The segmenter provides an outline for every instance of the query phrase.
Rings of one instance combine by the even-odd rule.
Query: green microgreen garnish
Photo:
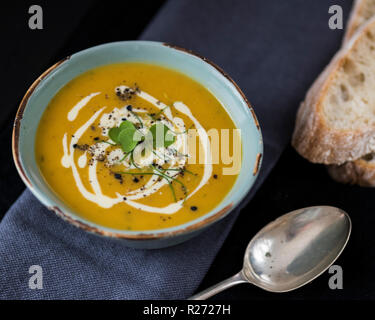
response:
[[[108,133],[108,134],[112,141],[113,141],[117,144],[121,145],[122,150],[126,153],[130,152],[135,148],[139,141],[134,140],[134,136],[137,130],[132,122],[128,121],[123,121],[120,125],[119,127],[115,127],[110,129]]]
[[[123,162],[129,154],[130,153],[125,153],[123,157],[119,160],[119,163]]]
[[[196,174],[183,168],[164,168],[160,166],[152,165],[149,167],[152,171],[147,172],[143,171],[134,161],[134,150],[138,144],[146,140],[147,135],[152,139],[154,149],[162,147],[167,148],[176,141],[176,135],[186,133],[188,129],[182,132],[175,132],[162,122],[156,119],[168,106],[166,106],[157,113],[153,115],[149,114],[150,117],[156,121],[149,129],[146,135],[139,131],[135,125],[130,121],[124,121],[117,127],[111,128],[108,132],[108,136],[114,142],[102,141],[111,145],[120,145],[125,154],[119,162],[123,161],[129,156],[130,163],[140,171],[138,172],[114,172],[114,174],[137,175],[154,175],[165,180],[171,190],[174,201],[177,202],[175,190],[173,186],[173,182],[180,184],[185,195],[184,201],[186,200],[188,191],[185,185],[175,177],[179,174],[186,172],[196,176]],[[142,120],[137,114],[132,111],[130,106],[128,110],[137,120],[142,128],[145,126]],[[175,149],[169,148],[175,155],[187,157]],[[170,175],[167,173],[174,170],[178,174]],[[154,150],[151,151],[160,158],[164,159]],[[165,157],[171,159],[168,155],[163,154],[165,161]],[[134,136],[138,133],[138,137]]]
[[[136,118],[140,124],[141,128],[145,127],[144,126],[143,123],[141,119],[137,114],[132,111],[128,111],[135,117],[136,117]]]
[[[133,123],[129,121],[123,121],[120,125],[119,127],[120,131],[127,129],[135,129],[135,127]]]
[[[194,175],[196,176],[197,174],[190,171],[186,169],[182,168],[166,168],[168,169],[164,169],[164,171],[176,171],[182,173],[186,172],[187,173],[192,174],[190,175]]]
[[[164,110],[170,107],[171,106],[167,106],[163,108],[161,110],[155,114],[148,114],[153,120],[157,120],[157,118],[160,114],[164,112]]]
[[[172,158],[168,156],[164,153],[162,158],[158,153],[153,150],[154,151],[152,151],[154,155],[155,155],[160,159],[164,161],[165,161],[165,158],[169,159],[167,160],[172,160]]]
[[[185,185],[180,181],[175,178],[168,175],[164,173],[166,171],[168,170],[164,169],[163,170],[165,171],[163,172],[163,171],[159,169],[155,166],[153,166],[153,170],[154,169],[159,173],[164,176],[164,178],[168,180],[169,179],[170,179],[174,182],[180,183],[179,184],[183,187],[184,191],[188,192],[187,191],[187,189]]]
[[[197,173],[194,173],[186,169],[183,169],[183,172],[185,172],[195,176],[197,176]]]
[[[123,172],[119,171],[121,172],[115,172],[115,174],[120,174],[135,175],[155,175],[153,174],[160,176],[156,173],[152,172]]]
[[[118,136],[121,131],[119,127],[114,127],[109,130],[108,134],[111,140],[115,142],[116,144],[119,143],[118,138]]]
[[[164,112],[164,110],[170,107],[171,106],[167,106],[163,108],[162,108],[159,112],[154,115],[155,118],[157,118],[160,114]]]
[[[171,182],[167,180],[169,186],[171,190],[174,201],[175,202],[177,202],[177,200],[174,188],[173,187]]]
[[[138,143],[136,140],[135,142],[133,138],[135,131],[135,129],[131,128],[126,128],[120,132],[118,136],[118,140],[120,144],[123,151],[127,153],[132,151],[136,146]]]
[[[137,129],[132,122],[128,121],[123,121],[119,127],[114,127],[109,130],[108,134],[110,138],[115,144],[110,143],[106,142],[112,145],[121,145],[122,150],[126,153],[132,152],[137,145],[140,141],[144,141],[144,137],[139,131],[140,139],[135,139],[135,134],[137,131]],[[156,148],[163,147],[167,147],[174,143],[176,139],[171,130],[164,124],[160,122],[157,122],[150,127],[149,132],[151,133],[153,141],[153,147]],[[134,113],[130,111],[136,116],[138,120],[143,128],[143,123],[141,119]],[[161,136],[158,140],[158,134],[161,134]]]
[[[186,154],[184,154],[173,148],[169,148],[169,150],[170,150],[176,154],[177,156],[182,157],[190,157]]]
[[[177,202],[175,191],[172,184],[174,182],[179,183],[186,194],[184,201],[186,200],[188,190],[187,189],[185,185],[179,180],[173,177],[166,174],[164,173],[167,171],[174,171],[179,170],[180,174],[182,169],[170,168],[171,169],[157,168],[154,164],[149,167],[154,171],[150,172],[115,172],[115,174],[139,175],[155,175],[165,179],[168,184],[169,188],[170,188],[175,202]]]
[[[149,130],[151,133],[153,137],[153,144],[154,148],[165,147],[167,147],[174,143],[176,138],[171,132],[169,128],[164,124],[160,122],[157,122],[151,126]],[[158,137],[157,135],[158,135],[162,134],[162,137]]]
[[[158,172],[117,172],[114,174],[119,174],[136,175],[155,175],[165,179],[169,186],[169,187],[171,190],[174,201],[177,202],[177,197],[176,199],[175,191],[170,180],[166,178],[166,175],[157,173]]]

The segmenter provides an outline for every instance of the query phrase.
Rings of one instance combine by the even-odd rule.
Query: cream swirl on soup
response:
[[[68,136],[66,132],[62,139],[64,154],[61,160],[61,165],[66,168],[71,168],[77,188],[84,198],[104,208],[109,208],[118,203],[123,202],[142,211],[167,214],[172,214],[180,210],[184,201],[195,194],[200,188],[206,184],[212,174],[211,153],[210,143],[206,131],[188,107],[182,102],[176,102],[170,107],[148,93],[122,85],[115,88],[117,96],[124,96],[128,94],[136,94],[159,110],[157,120],[144,109],[136,108],[129,104],[125,104],[122,108],[114,108],[108,113],[103,112],[111,108],[104,106],[93,114],[72,136],[68,143]],[[136,201],[156,193],[179,174],[186,164],[188,156],[187,137],[188,131],[182,118],[174,116],[171,109],[176,110],[190,119],[197,130],[204,152],[204,173],[198,186],[187,195],[183,200],[179,200],[163,207],[149,206]],[[168,146],[163,145],[150,151],[145,145],[146,141],[139,140],[132,152],[125,152],[119,145],[107,154],[106,149],[117,142],[110,139],[98,142],[90,146],[85,147],[84,154],[80,156],[76,164],[74,154],[82,136],[100,116],[99,126],[102,131],[102,136],[108,137],[111,128],[119,128],[124,121],[128,121],[134,125],[140,137],[145,136],[157,122],[169,129],[174,141]],[[139,188],[124,194],[116,193],[117,197],[110,197],[103,194],[97,175],[97,162],[105,159],[107,167],[120,164],[126,170],[152,168],[152,174],[147,182]],[[74,121],[79,115],[79,111],[93,98],[102,93],[96,92],[88,95],[78,102],[67,114],[67,120]],[[85,187],[80,174],[77,169],[77,165],[81,168],[89,167],[89,181],[92,191]],[[89,163],[87,160],[87,151],[92,157]],[[160,179],[160,169],[166,177]]]

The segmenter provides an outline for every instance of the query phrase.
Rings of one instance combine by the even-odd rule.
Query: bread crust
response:
[[[363,187],[375,187],[375,162],[370,162],[363,159],[360,159],[353,162],[348,162],[344,164],[339,166],[333,165],[327,166],[328,173],[333,179],[339,182],[349,184],[357,184]]]
[[[363,22],[362,16],[361,14],[364,10],[366,0],[354,0],[353,6],[347,23],[346,31],[344,35],[343,42],[343,44],[347,43],[353,36]]]
[[[353,161],[375,151],[375,127],[365,127],[355,130],[341,130],[330,127],[326,122],[323,116],[322,102],[334,78],[335,74],[343,64],[346,58],[356,46],[361,36],[369,29],[375,27],[375,16],[357,31],[352,39],[348,41],[336,55],[316,80],[306,94],[305,101],[301,103],[300,107],[297,113],[296,124],[292,139],[292,144],[298,153],[312,162],[317,163],[341,165],[349,161]]]

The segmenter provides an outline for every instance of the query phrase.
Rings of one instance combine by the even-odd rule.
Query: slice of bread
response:
[[[368,154],[359,159],[352,162],[347,162],[340,166],[334,165],[328,166],[328,171],[331,177],[335,180],[342,183],[357,184],[366,187],[375,187],[375,154]],[[368,21],[371,17],[375,15],[375,0],[356,0],[354,4],[353,9],[348,22],[344,39],[344,44],[348,42],[356,31]]]
[[[305,100],[301,105],[298,111],[296,124],[292,140],[292,144],[299,153],[310,161],[317,163],[341,165],[346,162],[359,159],[365,155],[375,152],[375,22],[375,18],[371,18],[367,23],[363,25],[335,56],[318,78],[307,93]]]
[[[328,172],[333,179],[337,181],[342,183],[357,184],[364,187],[375,187],[375,154],[370,154],[362,158],[352,162],[347,162],[342,165],[333,165],[327,166]]]
[[[353,6],[347,25],[345,35],[343,39],[344,43],[348,42],[353,36],[356,31],[375,15],[375,0],[355,0]]]

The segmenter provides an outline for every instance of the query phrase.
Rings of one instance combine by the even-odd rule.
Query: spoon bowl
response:
[[[236,275],[190,298],[198,300],[205,299],[219,292],[236,284],[246,282],[251,283],[265,290],[273,292],[287,292],[298,288],[310,282],[321,274],[331,266],[345,248],[351,233],[351,221],[347,213],[340,209],[328,206],[316,206],[296,210],[282,216],[271,222],[258,232],[250,242],[245,253],[243,269]]]
[[[337,208],[324,206],[300,209],[286,214],[270,223],[258,232],[250,242],[246,250],[244,261],[244,273],[247,278],[263,289],[274,292],[284,292],[293,290],[311,281],[324,272],[337,258],[343,250],[349,238],[351,230],[351,223],[347,213]]]

